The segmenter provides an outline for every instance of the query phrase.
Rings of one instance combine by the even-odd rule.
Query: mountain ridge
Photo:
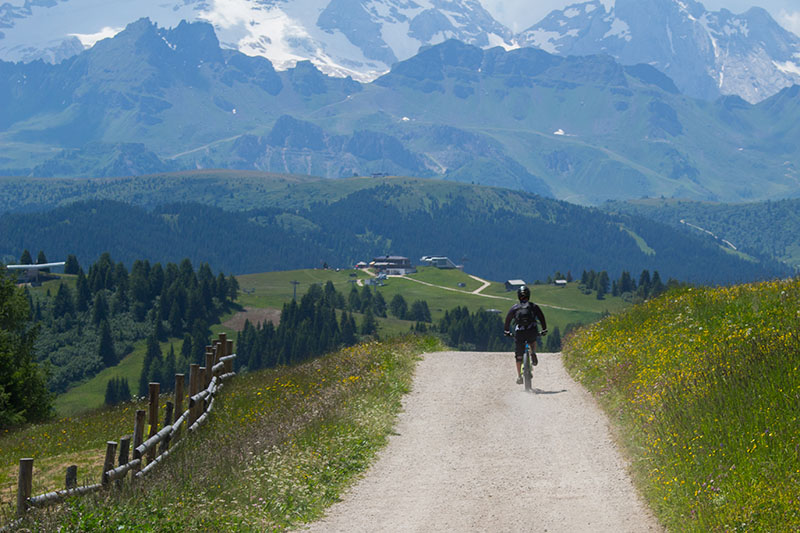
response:
[[[286,71],[277,71],[268,60],[221,48],[209,23],[184,23],[166,30],[143,18],[113,38],[57,65],[0,63],[0,96],[10,103],[0,110],[0,174],[95,177],[200,168],[227,168],[339,177],[388,174],[441,178],[502,186],[589,204],[612,199],[661,196],[734,201],[787,197],[800,194],[799,149],[791,141],[797,134],[800,93],[791,87],[754,106],[734,96],[710,103],[683,96],[668,77],[648,65],[623,66],[608,55],[559,57],[534,48],[485,50],[453,40],[427,48],[370,84],[328,76],[307,60]]]
[[[553,11],[538,23],[516,35],[498,21],[476,0],[315,0],[263,2],[232,0],[220,5],[199,0],[90,4],[90,0],[67,0],[52,3],[27,3],[19,8],[7,3],[0,12],[0,59],[13,61],[41,59],[59,62],[78,53],[83,48],[115,34],[132,21],[147,16],[164,27],[177,27],[181,21],[212,23],[225,49],[236,49],[248,55],[267,57],[278,70],[286,70],[300,61],[309,60],[327,74],[369,82],[388,71],[395,63],[416,55],[420,49],[452,38],[484,48],[534,46],[563,55],[608,53],[625,65],[644,63],[655,65],[676,80],[684,93],[711,100],[722,94],[738,94],[753,104],[800,80],[800,38],[780,26],[765,10],[756,7],[737,15],[727,10],[709,11],[695,0],[617,0],[612,3],[590,0]]]

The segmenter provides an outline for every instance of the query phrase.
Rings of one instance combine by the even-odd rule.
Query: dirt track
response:
[[[405,399],[395,435],[364,478],[329,511],[328,516],[307,529],[322,532],[384,531],[601,532],[654,532],[662,530],[639,499],[628,476],[627,467],[609,433],[607,421],[591,397],[566,374],[559,354],[541,354],[534,375],[535,394],[526,393],[514,380],[513,356],[509,354],[444,352],[429,354],[419,363],[413,389]]]

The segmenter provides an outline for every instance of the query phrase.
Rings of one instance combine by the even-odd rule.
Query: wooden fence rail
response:
[[[185,439],[179,439],[184,422],[187,426],[187,435],[196,431],[207,419],[213,407],[215,395],[224,381],[235,375],[233,364],[236,355],[233,351],[233,341],[228,340],[222,332],[212,346],[206,346],[205,367],[191,364],[188,408],[183,411],[185,377],[182,373],[175,376],[174,402],[167,402],[163,428],[158,430],[158,403],[160,384],[150,382],[149,393],[149,419],[150,433],[144,441],[145,419],[145,410],[136,410],[133,434],[121,438],[119,443],[111,441],[107,443],[100,483],[80,487],[74,486],[77,473],[74,465],[67,469],[67,487],[63,490],[58,490],[31,497],[33,475],[33,458],[20,459],[17,500],[17,521],[0,528],[0,532],[14,529],[29,509],[42,507],[59,502],[68,497],[87,494],[111,487],[120,487],[128,472],[133,470],[132,480],[142,478],[164,460]],[[119,447],[118,466],[114,466],[114,459]],[[130,461],[128,456],[132,448],[133,457]],[[174,413],[175,421],[171,421]]]

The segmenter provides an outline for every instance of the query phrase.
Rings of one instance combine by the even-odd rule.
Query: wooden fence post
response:
[[[34,458],[21,458],[19,465],[18,490],[17,499],[17,516],[20,517],[25,514],[28,508],[28,500],[31,496],[32,488],[33,464]]]
[[[67,467],[66,471],[65,488],[70,489],[77,487],[77,472],[78,468],[77,465],[72,465]]]
[[[141,459],[141,456],[137,449],[143,442],[145,419],[146,414],[144,410],[137,410],[135,420],[133,442],[133,460]],[[134,471],[138,472],[142,467],[141,461],[137,466],[134,467]]]
[[[101,475],[101,482],[102,486],[106,487],[109,485],[110,481],[108,474],[108,472],[114,468],[114,461],[117,447],[117,443],[112,441],[108,441],[103,466],[103,471]]]
[[[219,358],[224,357],[231,354],[227,350],[228,347],[227,342],[227,333],[220,333],[219,336],[219,341],[218,341],[221,346],[221,350],[218,354]]]
[[[185,381],[185,374],[176,374],[175,377],[174,402],[175,407],[174,414],[174,419],[178,420],[183,413],[183,401]],[[174,439],[178,439],[180,435],[180,425],[174,433]]]
[[[215,357],[212,349],[207,349],[205,356],[205,369],[204,384],[203,388],[207,389],[211,381],[213,372],[214,360]]]
[[[200,380],[200,366],[197,364],[190,364],[189,387],[189,397],[191,398],[199,392]],[[197,418],[197,405],[188,407],[190,411],[188,418],[187,426],[191,426]]]
[[[149,413],[148,420],[150,427],[148,438],[154,436],[158,431],[158,405],[160,388],[160,384],[156,382],[151,382],[149,385]],[[156,453],[155,447],[152,447],[148,452],[148,461],[152,461],[155,459]]]
[[[126,436],[121,438],[120,439],[118,467],[123,465],[128,464],[131,439],[131,436]],[[117,488],[121,488],[123,483],[123,478],[121,478],[116,481]]]
[[[167,428],[166,427],[172,424],[173,407],[174,407],[173,403],[168,401],[166,404],[165,412],[164,421],[163,427]],[[168,435],[162,440],[160,448],[160,453],[164,453],[165,451],[169,449],[170,440],[170,436]]]
[[[233,340],[226,340],[226,355],[231,355],[234,353],[233,348]],[[229,373],[233,372],[233,360],[227,360],[225,363],[225,373]]]

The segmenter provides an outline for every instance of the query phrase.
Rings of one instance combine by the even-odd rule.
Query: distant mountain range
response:
[[[682,92],[690,96],[711,100],[723,95],[737,95],[752,103],[759,102],[788,86],[800,82],[800,38],[782,27],[763,9],[754,7],[739,16],[725,9],[715,12],[707,11],[702,4],[693,0],[616,0],[609,9],[600,0],[592,0],[550,13],[546,18],[516,37],[516,42],[523,46],[536,46],[549,52],[564,55],[583,55],[607,53],[625,65],[647,63],[671,77]]]
[[[267,60],[221,47],[211,24],[185,22],[166,30],[143,18],[116,35],[58,64],[0,62],[0,168],[0,174],[47,176],[117,176],[202,168],[227,168],[314,175],[333,178],[377,174],[409,175],[501,186],[586,204],[615,199],[664,196],[723,201],[757,200],[800,195],[800,144],[800,86],[791,87],[754,106],[737,97],[726,97],[711,103],[683,96],[670,78],[648,65],[623,66],[607,55],[559,57],[534,48],[486,50],[453,40],[429,47],[369,84],[323,74],[309,61],[280,72]]]
[[[562,56],[608,54],[624,65],[648,64],[671,76],[681,91],[688,95],[712,100],[721,95],[737,95],[754,104],[800,81],[800,39],[778,25],[764,9],[754,8],[738,16],[724,9],[713,13],[694,0],[590,0],[553,12],[536,25],[516,35],[500,23],[475,0],[228,0],[220,3],[203,0],[103,0],[26,1],[21,5],[6,3],[0,6],[0,60],[61,62],[102,38],[111,36],[133,21],[146,16],[163,27],[176,27],[182,20],[211,22],[224,48],[237,50],[251,56],[265,56],[279,71],[292,67],[298,61],[309,60],[324,73],[369,82],[387,72],[394,64],[416,55],[420,49],[452,38],[483,48],[498,46],[508,49],[532,46]]]

